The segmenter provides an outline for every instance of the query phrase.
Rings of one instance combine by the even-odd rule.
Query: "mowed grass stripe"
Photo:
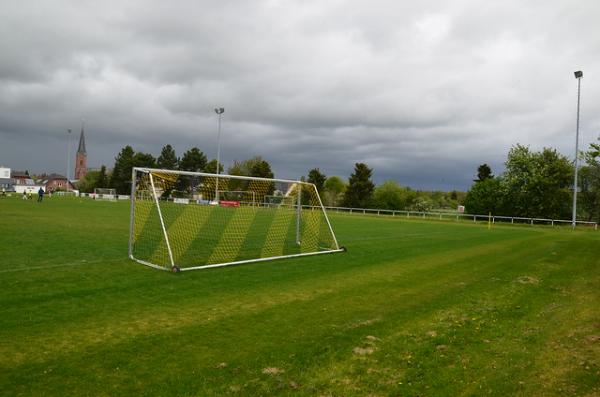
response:
[[[176,219],[169,225],[168,232],[169,240],[173,254],[173,258],[176,265],[183,265],[180,261],[187,251],[192,243],[208,220],[214,207],[206,206],[185,205],[183,210],[179,213]],[[156,250],[162,253],[167,252],[167,247],[164,239]],[[154,256],[158,254],[156,252]]]
[[[0,201],[0,207],[12,214],[1,221],[10,233],[0,233],[0,245],[5,248],[1,269],[123,258],[122,265],[97,265],[5,273],[0,280],[0,382],[6,395],[325,395],[519,395],[595,395],[599,392],[598,355],[594,344],[600,307],[598,284],[600,249],[598,234],[525,227],[500,227],[489,230],[476,224],[406,221],[356,216],[332,216],[332,224],[349,253],[190,273],[177,277],[126,261],[128,203],[108,203],[47,201],[47,207]],[[31,214],[37,227],[24,229],[20,219]],[[267,366],[285,371],[274,375],[262,373]]]
[[[529,242],[520,240],[509,244],[504,242],[488,244],[474,247],[469,250],[458,250],[449,256],[447,252],[425,255],[420,257],[383,263],[368,269],[355,268],[336,275],[331,275],[326,279],[309,279],[303,282],[299,281],[287,286],[265,284],[243,294],[223,291],[220,295],[212,299],[204,295],[202,290],[197,292],[199,299],[176,302],[173,307],[157,306],[139,307],[134,312],[124,311],[120,320],[116,313],[109,314],[103,322],[97,316],[92,323],[77,321],[69,327],[65,324],[53,331],[49,329],[39,340],[40,346],[25,345],[21,346],[17,343],[14,347],[15,358],[23,357],[22,352],[30,349],[35,350],[47,345],[57,352],[81,349],[94,344],[109,341],[115,342],[151,332],[160,333],[162,329],[167,332],[194,324],[200,325],[242,313],[253,312],[289,302],[315,299],[320,295],[343,291],[359,291],[365,284],[374,285],[380,279],[387,281],[396,278],[405,279],[429,279],[433,282],[437,282],[436,274],[439,269],[452,264],[456,261],[464,262],[469,258],[477,258],[475,262],[493,252],[509,254],[515,246],[528,247]],[[73,333],[80,335],[77,341],[73,341]],[[540,237],[532,237],[528,241],[538,241]],[[156,300],[163,300],[160,296],[156,295]],[[7,351],[6,358],[12,357]]]
[[[328,346],[327,333],[342,327],[342,332],[355,334],[343,350],[343,356],[354,362],[356,358],[352,353],[353,345],[361,342],[362,327],[370,328],[374,325],[385,326],[389,316],[399,313],[404,322],[412,323],[417,306],[428,312],[433,307],[440,307],[440,303],[462,295],[455,292],[465,290],[459,281],[468,280],[475,283],[495,273],[495,267],[505,260],[513,260],[520,255],[517,251],[513,251],[483,265],[475,265],[480,272],[472,273],[472,266],[481,262],[475,257],[459,269],[444,267],[437,271],[440,277],[431,277],[431,273],[422,275],[424,282],[396,289],[394,293],[383,296],[377,293],[382,286],[395,283],[391,279],[373,283],[362,283],[361,294],[356,294],[354,289],[345,289],[340,297],[339,292],[320,295],[319,299],[299,300],[280,303],[270,307],[259,306],[264,310],[245,311],[240,314],[241,318],[231,316],[208,324],[201,328],[196,325],[185,324],[184,329],[169,330],[161,336],[155,333],[141,341],[118,343],[112,348],[102,344],[91,350],[99,349],[90,356],[104,356],[106,350],[132,351],[136,349],[130,343],[142,343],[142,351],[151,351],[160,357],[159,361],[165,360],[167,352],[157,347],[166,343],[180,353],[181,361],[175,366],[179,372],[188,365],[193,365],[186,353],[191,345],[196,344],[194,351],[208,361],[200,365],[215,366],[222,358],[218,355],[224,345],[229,345],[234,333],[244,343],[252,341],[242,354],[229,353],[228,358],[233,360],[235,365],[241,365],[243,372],[249,370],[243,366],[251,356],[262,357],[269,347],[271,337],[281,341],[287,338],[299,338],[303,342],[300,350],[292,349],[297,355],[308,350],[309,355],[317,354],[319,340]],[[317,320],[323,321],[322,325],[305,331],[291,328],[296,321],[283,320],[281,313],[293,313],[285,318],[301,321],[302,317],[315,312],[315,307],[336,308],[341,310],[320,314],[317,308]],[[267,318],[279,319],[287,323],[271,324],[270,333],[261,337],[252,332],[237,332],[239,323],[256,324],[265,323]],[[299,371],[287,357],[288,351],[284,351],[276,364],[296,376]],[[66,362],[76,362],[87,359],[76,354],[67,356]],[[151,383],[157,388],[160,382],[168,380],[160,377]],[[201,337],[204,332],[213,336],[210,342]],[[196,338],[204,341],[198,350]],[[257,376],[251,369],[245,376]],[[304,364],[299,372],[304,373],[308,369]],[[349,307],[345,304],[339,306],[342,302],[353,303]],[[72,368],[74,376],[78,376],[76,368]],[[104,372],[108,369],[100,367],[99,372]],[[28,369],[19,368],[18,374]],[[260,364],[266,366],[270,363],[266,361]],[[354,323],[348,319],[358,319]],[[209,382],[209,377],[201,382]],[[281,362],[282,358],[289,363]]]
[[[234,213],[230,208],[223,208],[215,205],[210,211],[207,219],[197,233],[186,251],[180,256],[180,262],[182,266],[196,266],[208,264],[209,260],[222,236],[223,232],[227,226]]]
[[[221,237],[208,260],[208,264],[214,264],[230,262],[234,261],[237,257],[247,236],[254,219],[256,215],[257,209],[253,207],[239,207],[230,209],[233,213],[223,231],[221,231]]]
[[[397,394],[409,390],[417,395],[427,394],[427,390],[442,390],[449,395],[488,393],[513,380],[526,378],[523,372],[535,370],[528,355],[537,356],[545,347],[546,336],[539,329],[552,332],[555,323],[549,321],[541,327],[534,325],[547,308],[554,306],[561,297],[549,280],[573,273],[574,269],[545,266],[555,244],[548,242],[532,250],[521,249],[506,253],[485,263],[477,264],[471,274],[463,272],[456,277],[447,278],[442,275],[445,285],[439,285],[445,294],[452,293],[447,298],[447,304],[421,306],[424,296],[414,296],[412,301],[420,307],[413,307],[404,323],[386,324],[382,315],[364,326],[370,329],[354,341],[361,354],[348,349],[338,358],[315,368],[305,378],[316,379],[316,385],[326,390],[337,383],[337,391],[343,395],[376,390],[386,395]],[[425,287],[420,292],[428,299],[432,291],[426,292],[428,283],[420,282]],[[508,366],[502,362],[509,351],[513,360]],[[515,381],[513,393],[519,393],[522,388]],[[437,375],[443,370],[451,373],[442,379]],[[586,268],[577,268],[577,274],[585,274]],[[541,282],[550,282],[550,288],[542,286]],[[451,286],[460,286],[452,292],[448,290]],[[537,388],[529,387],[533,395]]]
[[[301,244],[300,248],[302,253],[311,252],[319,251],[319,239],[320,219],[321,217],[320,210],[308,209],[302,209],[301,220],[302,220],[301,227]]]
[[[273,219],[268,229],[261,253],[261,257],[266,257],[279,256],[283,255],[286,245],[286,241],[292,223],[296,218],[296,213],[294,210],[283,207],[268,210],[273,212]]]

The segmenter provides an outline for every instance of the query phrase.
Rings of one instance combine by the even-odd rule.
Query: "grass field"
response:
[[[107,396],[306,395],[310,396],[469,395],[600,395],[600,231],[500,226],[489,230],[481,224],[425,221],[346,215],[331,216],[332,224],[347,253],[175,274],[150,269],[127,260],[128,204],[53,197],[41,204],[5,197],[0,200],[0,395],[5,396]]]

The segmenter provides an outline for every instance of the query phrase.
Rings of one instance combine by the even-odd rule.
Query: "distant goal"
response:
[[[174,271],[200,269],[285,258],[340,252],[346,250],[339,245],[315,186],[301,181],[247,177],[144,168],[133,168],[132,178],[129,253],[130,258],[142,264],[164,270]]]
[[[117,200],[117,198],[116,189],[106,188],[94,188],[94,193],[93,198],[97,200],[106,200],[113,201]]]

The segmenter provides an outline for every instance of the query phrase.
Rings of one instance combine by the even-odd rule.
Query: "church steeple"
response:
[[[75,173],[75,179],[78,180],[82,179],[87,173],[87,155],[85,143],[84,127],[84,123],[82,122],[81,134],[80,135],[79,145],[76,156]]]
[[[85,140],[84,131],[84,127],[82,123],[82,127],[80,135],[79,145],[77,153],[87,154],[86,153]]]

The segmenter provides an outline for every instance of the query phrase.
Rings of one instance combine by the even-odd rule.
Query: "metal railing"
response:
[[[490,222],[493,224],[502,222],[506,223],[517,224],[542,225],[557,226],[559,225],[572,224],[572,220],[567,220],[544,218],[538,218],[518,217],[491,215],[467,214],[454,212],[393,210],[381,209],[341,207],[325,206],[324,208],[328,211],[340,213],[389,216],[396,217],[404,217],[408,219],[452,220],[458,221],[463,220],[467,220],[475,222],[480,221]],[[576,221],[576,225],[591,227],[597,230],[598,226],[597,222],[583,221]]]

